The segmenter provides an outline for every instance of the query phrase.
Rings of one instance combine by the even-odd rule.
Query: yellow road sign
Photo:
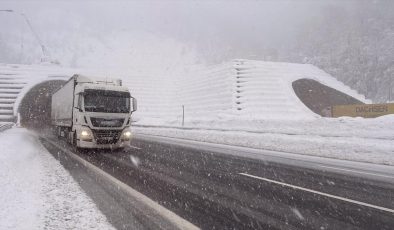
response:
[[[391,103],[387,104],[365,104],[345,105],[341,105],[333,106],[331,111],[332,113],[332,117],[339,117],[344,116],[355,117],[359,117],[372,118],[390,114],[394,114],[394,103]]]

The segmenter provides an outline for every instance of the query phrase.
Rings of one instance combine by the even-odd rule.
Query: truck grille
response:
[[[119,139],[121,134],[121,130],[92,130],[97,143],[98,144],[115,144]]]
[[[124,119],[123,118],[119,119],[112,119],[96,118],[92,118],[94,117],[90,118],[93,126],[98,127],[121,127],[123,125],[124,121]]]

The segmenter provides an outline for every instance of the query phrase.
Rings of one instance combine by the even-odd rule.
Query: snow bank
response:
[[[342,118],[334,119],[324,118],[294,122],[290,121],[235,120],[220,122],[204,122],[200,121],[194,125],[189,125],[183,128],[176,126],[168,126],[156,127],[152,126],[136,127],[132,127],[137,134],[157,135],[206,142],[223,144],[286,152],[290,153],[325,157],[346,160],[374,163],[379,164],[394,165],[394,132],[392,128],[394,125],[394,115],[390,115],[375,119],[351,118]]]
[[[2,149],[0,156],[0,229],[114,229],[100,212],[92,201],[81,189],[65,169],[45,149],[40,143],[36,137],[24,129],[14,128],[0,133],[0,145]]]
[[[14,125],[14,123],[8,122],[0,122],[0,132],[4,131],[10,128]]]

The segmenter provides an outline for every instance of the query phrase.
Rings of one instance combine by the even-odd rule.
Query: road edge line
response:
[[[80,163],[89,170],[104,178],[106,180],[112,183],[120,189],[121,189],[126,193],[147,206],[149,208],[156,212],[159,215],[171,223],[171,224],[180,229],[189,229],[193,230],[196,229],[200,229],[198,227],[169,210],[159,204],[148,197],[141,193],[102,170],[96,166],[87,161],[61,146],[46,138],[42,137],[46,141],[51,144],[55,146],[64,152],[69,156]]]

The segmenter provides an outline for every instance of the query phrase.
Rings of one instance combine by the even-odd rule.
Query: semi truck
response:
[[[55,132],[59,138],[62,137],[67,139],[67,141],[78,148],[104,148],[119,149],[129,145],[132,135],[130,128],[131,122],[131,114],[137,110],[137,103],[136,98],[132,97],[127,87],[122,86],[122,81],[118,79],[105,79],[99,80],[98,79],[77,74],[71,77],[65,84],[52,95],[51,110],[51,122]]]

